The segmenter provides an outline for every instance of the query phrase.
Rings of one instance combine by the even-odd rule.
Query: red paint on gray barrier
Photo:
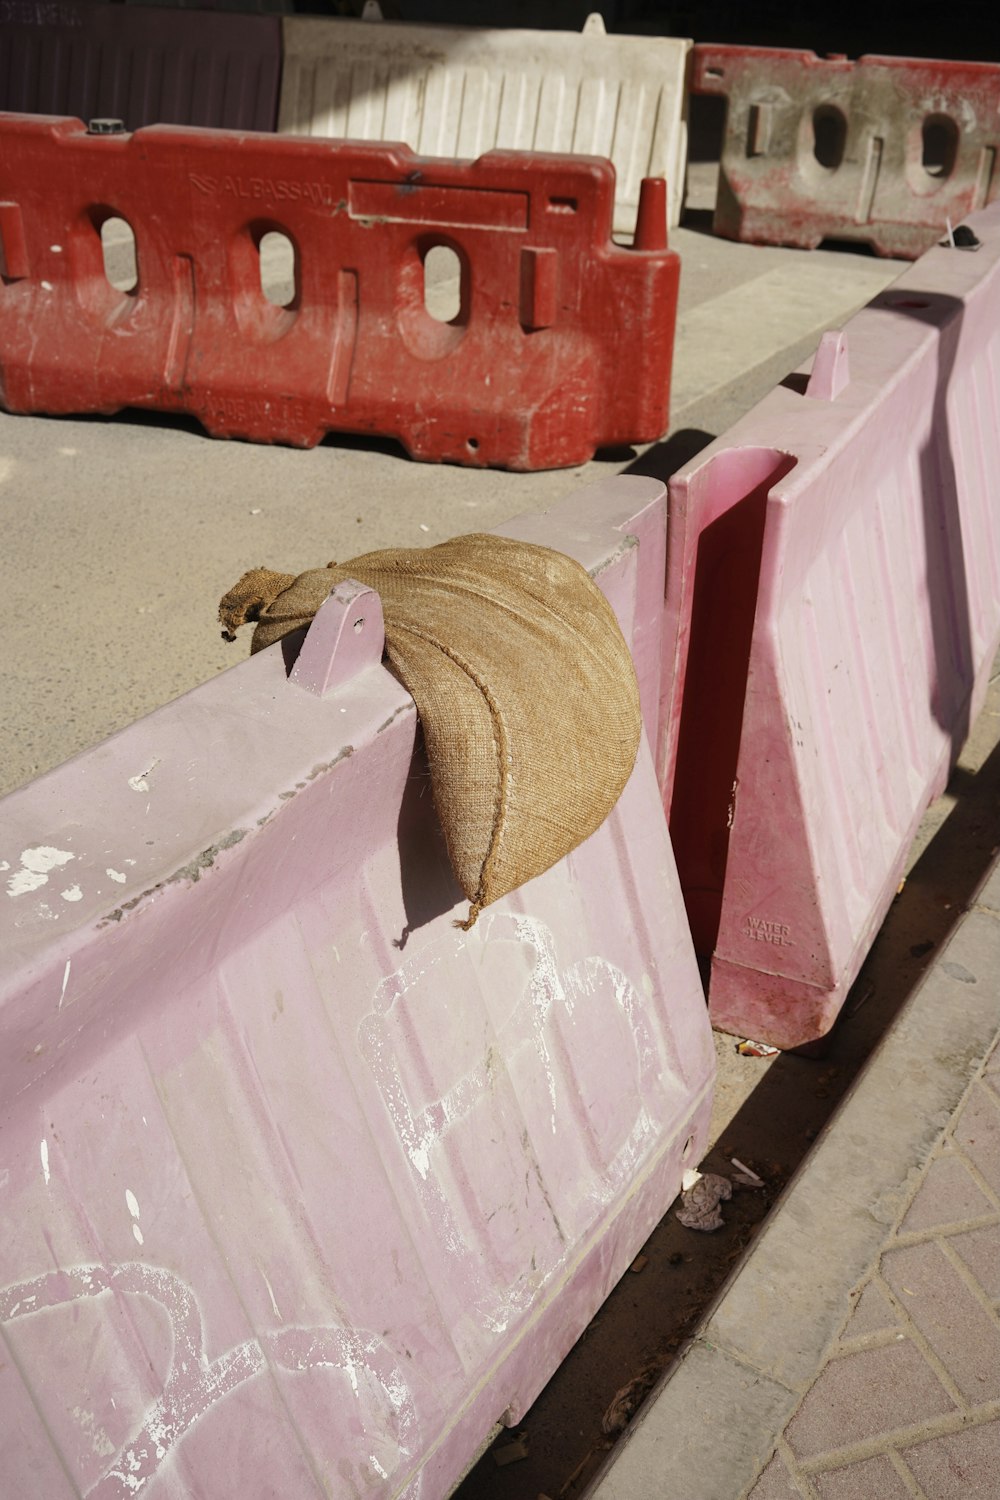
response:
[[[815,248],[827,237],[869,244],[880,255],[914,259],[944,235],[949,217],[953,225],[1000,194],[1000,64],[870,56],[853,61],[794,50],[699,44],[693,49],[692,92],[725,97],[728,106],[713,230],[721,236],[758,243]]]

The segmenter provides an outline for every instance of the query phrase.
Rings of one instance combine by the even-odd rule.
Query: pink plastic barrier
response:
[[[828,1032],[895,893],[918,820],[940,790],[982,699],[1000,630],[1000,204],[967,221],[983,244],[975,251],[935,248],[837,333],[825,335],[809,375],[793,376],[672,479],[666,640],[677,644],[665,671],[660,766],[674,847],[698,950],[714,952],[709,1004],[715,1026],[791,1048]]]
[[[0,1493],[11,1496],[380,1495],[437,1500],[449,1492],[497,1422],[517,1422],[634,1255],[704,1147],[714,1068],[708,1023],[648,745],[612,817],[569,859],[484,914],[468,934],[415,748],[414,704],[382,665],[378,597],[348,588],[323,605],[289,679],[281,645],[258,655],[5,800],[0,933],[7,970],[0,1002],[5,1228],[0,1244],[0,1317],[12,1356],[0,1368]],[[649,728],[654,734],[665,515],[661,484],[621,478],[579,493],[545,516],[503,529],[567,549],[595,571],[638,650]]]

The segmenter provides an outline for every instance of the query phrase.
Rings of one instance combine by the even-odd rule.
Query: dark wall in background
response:
[[[652,29],[693,36],[694,40],[807,48],[820,53],[839,52],[855,57],[867,52],[1000,62],[1000,0],[964,0],[957,4],[916,0],[905,3],[889,3],[885,0],[836,0],[832,5],[784,5],[775,0],[721,0],[717,3],[665,3],[661,0],[621,0],[617,20],[623,29]]]
[[[698,41],[797,47],[821,52],[841,52],[854,57],[866,52],[1000,62],[1000,0],[965,0],[953,5],[945,1],[836,0],[830,5],[788,5],[776,0],[629,0],[463,0],[382,0],[384,12],[405,20],[460,24],[580,29],[589,11],[600,10],[609,30],[690,36]],[[325,8],[322,0],[306,1],[310,9]]]

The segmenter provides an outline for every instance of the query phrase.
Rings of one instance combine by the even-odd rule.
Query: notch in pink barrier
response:
[[[322,697],[347,684],[356,675],[381,661],[385,637],[382,607],[378,592],[350,578],[335,586],[309,626],[289,679],[306,691]]]
[[[812,399],[834,401],[849,383],[850,377],[847,338],[843,331],[829,331],[823,334],[815,357],[805,394]]]

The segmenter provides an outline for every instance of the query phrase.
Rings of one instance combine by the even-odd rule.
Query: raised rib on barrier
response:
[[[217,14],[200,10],[196,17],[158,6],[97,3],[91,0],[6,0],[0,6],[0,110],[121,119],[129,130],[157,122],[217,128],[273,130],[276,124],[281,63],[281,25],[279,17]]]
[[[984,206],[1000,193],[1000,64],[869,56],[852,63],[843,57],[819,58],[810,51],[701,45],[694,48],[691,91],[726,96],[728,111],[714,224],[717,235],[754,242],[815,248],[825,238],[861,241],[887,257],[916,258],[970,212]]]
[[[983,697],[1000,630],[1000,204],[968,220],[982,247],[973,253],[935,247],[836,334],[825,334],[811,371],[789,379],[671,480],[665,677],[660,766],[679,870],[699,952],[712,953],[710,1011],[716,1026],[791,1048],[828,1032],[893,897],[920,817],[944,783]]]
[[[650,175],[667,179],[669,223],[679,222],[686,164],[686,73],[691,41],[674,37],[607,35],[600,13],[587,18],[582,33],[421,25],[297,16],[284,21],[284,58],[279,116],[281,132],[357,139],[402,141],[421,154],[473,157],[493,148],[579,152],[611,158],[617,172],[614,230],[631,234],[635,226],[642,178]]]
[[[569,858],[484,913],[469,933],[414,751],[414,704],[381,663],[378,597],[364,590],[349,602],[348,662],[326,697],[289,679],[281,645],[261,653],[5,800],[0,933],[6,963],[0,1010],[6,1225],[0,1246],[0,1315],[10,1356],[0,1372],[5,1422],[18,1441],[0,1445],[0,1490],[10,1496],[169,1494],[445,1496],[498,1422],[516,1423],[623,1272],[705,1146],[715,1057],[648,744],[612,817]],[[577,494],[524,528],[526,538],[565,548],[596,572],[629,636],[645,642],[638,664],[653,728],[665,526],[663,486],[625,478]],[[306,640],[329,650],[343,606],[335,596],[320,611]]]
[[[130,136],[91,136],[78,121],[0,115],[0,228],[5,258],[0,301],[0,401],[12,412],[111,412],[130,406],[190,412],[213,434],[312,446],[329,430],[393,435],[417,458],[529,469],[575,465],[603,445],[656,439],[666,429],[678,274],[678,257],[667,249],[662,179],[645,181],[635,249],[619,249],[609,240],[615,176],[611,164],[590,158],[495,152],[469,163],[415,157],[407,148],[153,127]],[[125,221],[136,238],[131,288],[109,284],[100,235],[112,217]],[[457,267],[456,310],[428,307],[428,257],[443,250]],[[265,296],[260,260],[268,235],[283,235],[293,284]]]

